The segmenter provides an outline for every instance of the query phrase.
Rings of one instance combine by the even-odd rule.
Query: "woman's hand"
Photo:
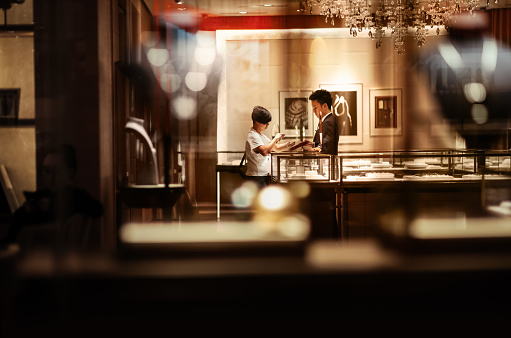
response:
[[[275,139],[277,143],[278,142],[286,135],[283,133],[278,133],[275,135]]]
[[[295,141],[291,141],[286,143],[286,147],[289,148],[295,145]]]

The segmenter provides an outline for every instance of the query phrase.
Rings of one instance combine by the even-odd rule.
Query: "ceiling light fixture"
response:
[[[404,44],[404,38],[408,35],[413,35],[419,48],[425,44],[427,32],[426,26],[438,26],[435,33],[440,34],[440,26],[444,26],[446,30],[450,30],[452,16],[463,11],[467,11],[474,15],[479,4],[478,0],[428,0],[425,8],[426,0],[300,0],[300,8],[308,6],[312,15],[313,6],[319,8],[319,14],[325,16],[325,22],[331,21],[334,26],[335,18],[344,20],[345,26],[350,29],[350,34],[355,37],[364,30],[368,30],[369,37],[376,41],[376,48],[381,48],[386,31],[390,31],[390,36],[393,41],[394,49],[399,55],[405,51]]]

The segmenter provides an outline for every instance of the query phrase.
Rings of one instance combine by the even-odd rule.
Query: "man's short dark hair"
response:
[[[272,118],[271,113],[265,108],[261,106],[256,106],[253,108],[252,117],[252,121],[254,122],[258,122],[262,124],[266,124],[270,122]]]
[[[332,97],[329,91],[328,91],[324,89],[320,89],[315,91],[310,95],[309,99],[312,101],[312,100],[316,100],[322,106],[325,102],[330,110],[331,109],[332,103]]]

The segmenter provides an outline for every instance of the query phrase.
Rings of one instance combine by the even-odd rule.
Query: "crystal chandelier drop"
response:
[[[335,20],[341,20],[350,31],[351,35],[355,37],[367,29],[370,38],[376,41],[376,48],[381,47],[388,32],[393,44],[394,50],[401,55],[405,50],[404,44],[406,36],[412,35],[417,42],[417,47],[422,47],[426,43],[427,27],[437,27],[436,33],[440,35],[440,27],[443,26],[448,31],[450,30],[451,18],[454,14],[467,11],[474,15],[478,5],[478,0],[300,0],[301,8],[308,6],[312,15],[313,7],[319,9],[319,14],[325,16],[325,21],[335,25]]]

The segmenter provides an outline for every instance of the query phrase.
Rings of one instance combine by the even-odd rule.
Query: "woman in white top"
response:
[[[261,133],[267,129],[272,117],[270,112],[262,106],[256,106],[253,108],[252,117],[253,125],[248,134],[245,150],[247,161],[247,179],[254,181],[261,188],[269,184],[270,164],[270,157],[269,155],[272,150],[282,150],[292,146],[295,142],[288,142],[283,145],[276,145],[285,134],[277,133],[273,139],[271,140],[265,135]]]

